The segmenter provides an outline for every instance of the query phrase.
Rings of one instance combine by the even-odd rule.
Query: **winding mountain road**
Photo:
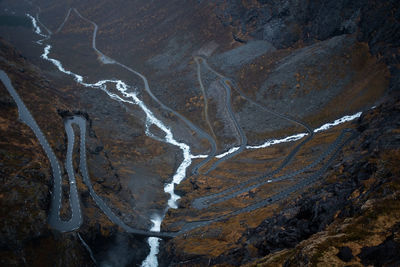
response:
[[[225,91],[225,107],[234,126],[237,135],[239,140],[239,149],[231,153],[228,153],[214,162],[208,170],[203,174],[206,175],[211,171],[215,169],[220,163],[229,159],[242,152],[246,147],[247,143],[247,139],[245,134],[243,130],[240,126],[236,118],[232,109],[231,102],[231,91],[230,87],[223,84]],[[203,64],[204,58],[197,56],[195,56],[194,59],[197,65],[197,74],[199,83],[203,94],[205,105],[205,117],[208,124],[215,138],[216,138],[215,134],[211,125],[208,115],[208,106],[207,95],[204,86],[202,82],[201,73],[201,69],[200,60]]]
[[[144,236],[151,236],[163,238],[171,238],[178,233],[155,232],[133,228],[125,224],[119,217],[115,215],[102,198],[97,195],[93,188],[88,174],[86,158],[86,120],[79,116],[75,116],[68,118],[65,122],[65,128],[68,140],[66,163],[66,169],[68,174],[70,187],[70,196],[69,200],[72,215],[70,220],[66,221],[61,220],[60,216],[60,212],[62,200],[62,178],[60,165],[55,155],[46,138],[22,100],[14,88],[8,76],[4,71],[0,70],[0,79],[18,106],[19,118],[30,127],[36,136],[45,152],[50,162],[54,181],[53,185],[51,205],[49,217],[49,224],[55,229],[61,232],[73,231],[79,228],[83,222],[81,212],[80,204],[72,160],[73,150],[75,139],[74,131],[71,124],[75,124],[79,127],[80,133],[80,171],[84,182],[88,189],[91,196],[95,202],[111,221],[119,226],[129,233]]]
[[[203,130],[198,127],[185,117],[179,113],[167,106],[163,103],[155,96],[151,90],[147,79],[144,75],[121,63],[107,56],[97,49],[96,44],[96,38],[98,30],[98,25],[94,22],[82,16],[76,8],[73,8],[74,12],[83,20],[93,25],[94,29],[92,37],[92,47],[99,56],[103,63],[119,65],[119,66],[140,77],[143,81],[145,90],[155,102],[161,106],[165,110],[173,114],[180,119],[192,130],[197,133],[199,137],[207,140],[210,144],[211,150],[207,157],[201,162],[196,165],[192,170],[193,174],[198,172],[196,171],[208,162],[215,156],[217,147],[214,139],[207,133]]]
[[[223,86],[225,90],[225,107],[228,112],[231,119],[235,128],[236,133],[239,138],[239,149],[233,152],[227,154],[213,163],[211,167],[209,168],[205,174],[206,175],[210,172],[217,168],[218,165],[224,161],[234,157],[242,152],[246,149],[247,142],[247,138],[243,130],[240,126],[238,122],[232,109],[231,100],[231,90],[229,86],[228,85],[227,87],[225,83],[222,83]]]
[[[31,128],[44,150],[50,162],[53,175],[53,185],[51,205],[49,217],[49,224],[54,228],[62,232],[72,231],[79,228],[83,222],[80,207],[80,202],[78,196],[75,178],[72,166],[72,159],[68,158],[73,154],[70,145],[68,146],[66,167],[70,183],[70,201],[71,217],[67,222],[60,219],[60,212],[62,200],[62,180],[61,167],[55,155],[46,138],[33,117],[16,91],[13,86],[8,76],[4,71],[0,70],[0,79],[18,106],[19,119]],[[73,136],[68,136],[69,138],[73,138]]]
[[[91,196],[100,209],[101,209],[112,222],[123,228],[126,232],[144,236],[150,236],[161,237],[165,238],[174,236],[176,233],[167,233],[155,232],[144,230],[136,229],[129,226],[124,223],[119,217],[115,215],[111,209],[104,201],[101,197],[97,195],[91,183],[88,172],[87,168],[86,155],[86,120],[79,116],[74,116],[68,119],[67,118],[65,125],[68,138],[68,147],[73,147],[74,135],[74,131],[71,124],[75,124],[79,126],[80,134],[80,171],[82,175],[83,181],[87,187]],[[71,153],[67,155],[67,159],[72,162],[72,148]]]
[[[199,62],[199,59],[202,60],[202,58],[195,56],[194,59],[196,63],[197,67],[197,76],[201,91],[202,91],[204,103],[204,113],[205,119],[214,138],[216,140],[217,138],[215,134],[211,123],[208,114],[208,99],[207,94],[202,81],[201,74],[201,66]]]
[[[230,187],[227,189],[217,193],[195,199],[192,203],[193,207],[197,209],[202,209],[207,208],[212,205],[225,201],[263,185],[269,183],[281,181],[292,178],[307,171],[314,167],[321,162],[331,154],[337,151],[338,147],[341,145],[342,141],[345,136],[349,131],[347,130],[343,130],[333,143],[330,144],[328,148],[311,163],[300,169],[280,176],[275,178],[271,178],[280,172],[284,166],[281,164],[278,168],[273,171],[260,176]]]
[[[202,58],[204,64],[209,70],[215,74],[221,79],[223,83],[225,88],[230,91],[230,87],[229,83],[231,83],[241,96],[251,103],[261,108],[269,113],[278,117],[284,119],[301,126],[305,128],[309,134],[306,139],[305,139],[293,149],[280,165],[275,170],[268,172],[263,175],[249,180],[228,188],[220,192],[212,194],[202,197],[195,199],[191,204],[196,208],[201,209],[213,204],[218,203],[222,201],[236,196],[243,192],[247,191],[246,189],[250,187],[244,187],[250,184],[256,182],[260,183],[264,179],[271,177],[279,173],[284,167],[288,165],[303,145],[304,145],[313,138],[314,132],[312,128],[305,123],[292,117],[288,115],[284,115],[276,112],[254,101],[246,96],[232,81],[216,71],[208,65],[206,59]],[[232,157],[239,152],[240,148],[233,153],[226,155]],[[234,193],[230,192],[241,189],[242,187],[243,189]],[[220,197],[227,194],[230,193],[229,196]],[[234,116],[233,111],[231,116],[235,117]],[[264,183],[269,181],[267,179]]]
[[[289,115],[276,112],[253,100],[243,93],[233,80],[230,79],[221,74],[212,68],[210,67],[205,58],[201,57],[203,60],[203,64],[212,72],[223,80],[225,84],[229,87],[228,83],[232,83],[233,86],[236,91],[244,98],[248,101],[269,113],[273,115],[298,125],[304,128],[308,131],[310,135],[313,135],[313,129],[307,124]]]
[[[36,122],[13,87],[6,73],[0,70],[0,78],[16,102],[21,119],[33,130],[50,161],[54,179],[54,186],[49,221],[52,227],[61,231],[71,231],[77,229],[82,223],[82,219],[72,162],[73,147],[75,138],[72,124],[76,124],[80,131],[80,171],[91,196],[102,211],[106,214],[109,219],[127,232],[139,235],[166,238],[171,238],[196,228],[216,222],[238,214],[251,211],[274,203],[287,197],[292,193],[305,187],[317,181],[328,168],[337,155],[341,148],[357,136],[355,131],[348,129],[344,130],[325,152],[320,155],[314,162],[299,170],[283,175],[272,180],[265,179],[276,175],[289,163],[302,146],[313,137],[314,131],[306,124],[290,116],[277,113],[248,98],[240,90],[232,81],[210,68],[204,58],[202,63],[221,78],[226,92],[226,106],[235,122],[235,126],[243,145],[247,142],[246,138],[238,123],[231,108],[230,97],[231,91],[229,83],[245,98],[249,101],[272,114],[302,126],[306,128],[309,133],[308,138],[298,145],[286,158],[277,169],[264,175],[239,184],[218,193],[200,198],[194,201],[193,206],[200,209],[231,198],[239,194],[266,183],[287,179],[298,175],[315,166],[329,155],[332,155],[317,172],[295,184],[280,191],[272,196],[245,207],[216,218],[186,223],[179,232],[155,232],[133,228],[125,224],[95,192],[89,178],[86,159],[86,120],[78,116],[74,116],[64,122],[68,140],[66,167],[70,183],[70,204],[72,215],[70,221],[62,221],[59,216],[61,205],[61,186],[62,178],[58,160]],[[212,153],[201,164],[210,160],[215,154],[216,148],[215,141],[207,133],[200,129],[184,117],[166,106],[153,95],[148,84],[146,77],[138,72],[106,56],[96,48],[96,37],[98,28],[97,24],[81,16],[77,10],[73,9],[77,15],[94,26],[92,46],[101,59],[105,63],[118,65],[140,77],[144,81],[146,91],[160,106],[178,117],[200,136],[210,141]],[[70,14],[70,8],[63,22],[58,29],[62,29]],[[350,133],[349,137],[345,139],[345,135]],[[252,182],[257,184],[249,186]],[[63,70],[66,74],[68,71]]]
[[[351,129],[344,129],[340,135],[350,134],[351,135],[339,144],[335,145],[335,151],[327,161],[318,171],[314,172],[311,176],[304,178],[299,182],[280,191],[272,196],[250,205],[240,209],[231,212],[225,215],[216,217],[217,218],[211,219],[198,221],[188,222],[182,227],[179,233],[183,233],[192,230],[196,228],[205,226],[212,223],[224,220],[230,217],[243,213],[252,211],[275,203],[286,198],[291,194],[308,186],[316,182],[321,178],[338,154],[341,149],[351,141],[357,137],[358,133]],[[282,176],[281,179],[287,179],[287,177]],[[293,176],[293,173],[288,175]]]

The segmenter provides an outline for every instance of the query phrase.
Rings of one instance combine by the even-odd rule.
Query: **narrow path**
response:
[[[205,88],[204,87],[201,76],[201,67],[199,61],[200,60],[202,60],[202,58],[195,56],[194,59],[196,63],[197,67],[197,76],[201,91],[202,91],[204,103],[204,114],[206,122],[207,123],[212,134],[215,140],[217,140],[217,138],[214,131],[208,115],[208,99]]]
[[[82,244],[88,252],[90,257],[95,265],[97,265],[97,262],[91,249],[89,246],[84,240],[81,236],[80,233],[77,233],[77,235],[80,240]]]
[[[41,22],[39,18],[39,14],[41,13],[41,9],[39,6],[38,10],[39,10],[37,14],[36,12],[36,19],[41,26],[47,31],[49,36],[52,35],[52,31],[48,28],[42,23]]]
[[[39,14],[41,11],[40,7],[39,6],[39,11],[36,15],[36,20],[32,20],[33,23],[35,24],[36,22],[36,21],[46,30],[48,34],[47,35],[42,33],[41,33],[40,29],[37,25],[34,25],[35,31],[37,34],[45,38],[42,39],[35,42],[39,44],[43,44],[43,41],[50,39],[53,34],[53,32],[42,23],[39,18]],[[65,17],[63,21],[57,29],[55,33],[56,34],[60,32],[64,26],[68,19],[70,15],[72,8],[69,8]],[[27,14],[28,17],[32,19],[34,18],[31,15]]]
[[[60,32],[69,18],[72,8],[69,8],[65,17],[63,21],[60,25],[55,32],[56,34]]]

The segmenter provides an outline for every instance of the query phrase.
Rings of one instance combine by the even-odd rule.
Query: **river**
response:
[[[48,29],[48,34],[44,34],[39,27],[38,15],[36,18],[28,14],[27,16],[31,19],[35,33],[44,38],[36,42],[39,45],[45,45],[41,57],[45,60],[51,63],[61,72],[72,77],[77,82],[85,87],[104,91],[111,99],[128,104],[136,105],[142,109],[146,117],[146,133],[149,137],[154,138],[149,129],[151,125],[155,125],[166,134],[161,141],[177,147],[181,150],[183,158],[170,182],[165,185],[164,191],[170,195],[166,209],[152,215],[151,220],[153,224],[150,231],[155,232],[159,232],[161,223],[168,208],[177,208],[177,202],[180,197],[174,193],[175,185],[180,183],[186,176],[187,169],[192,164],[192,160],[196,158],[203,158],[210,159],[210,155],[215,156],[215,146],[212,146],[212,152],[208,155],[192,155],[189,145],[175,138],[171,129],[160,120],[154,114],[138,96],[133,88],[122,80],[114,79],[108,79],[100,80],[94,83],[89,83],[84,80],[83,76],[64,68],[62,62],[50,56],[52,46],[48,44],[44,44],[45,41],[50,39],[52,34]],[[296,141],[314,132],[322,131],[339,124],[359,117],[362,113],[358,113],[353,115],[344,117],[334,122],[324,125],[310,133],[301,133],[280,139],[268,140],[264,144],[252,146],[247,145],[245,149],[255,149],[264,148],[279,143]],[[88,21],[94,25],[93,41],[93,49],[109,64],[116,64],[140,76],[143,80],[145,89],[152,95],[146,77],[113,59],[105,55],[96,48],[95,40],[97,31],[97,25],[81,16],[75,8],[74,11],[83,19]],[[150,248],[150,253],[142,264],[142,266],[158,266],[157,257],[159,242],[159,237],[150,237],[148,241]],[[241,147],[233,147],[227,152],[216,156],[218,158],[223,158],[230,154],[243,150],[246,139],[242,137]],[[102,200],[98,198],[96,202],[100,207],[113,222],[119,224],[118,217],[108,214],[107,207],[99,204]],[[62,24],[57,29],[58,33],[69,18],[71,10],[70,8]],[[46,150],[47,145],[44,140],[42,145],[50,159],[52,154]],[[118,94],[112,93],[108,88],[114,87],[118,90]],[[75,121],[80,127],[82,135],[83,129],[82,122]],[[53,173],[57,173],[56,161],[54,164]],[[74,192],[74,188],[75,183],[70,183],[72,192]],[[204,225],[204,222],[198,222],[196,227]],[[193,129],[194,125],[191,127],[189,122],[181,119]],[[53,205],[50,214],[55,213]],[[81,137],[84,146],[85,136]],[[94,190],[92,197],[96,200]],[[226,95],[230,93],[227,87]],[[130,228],[123,228],[129,232]],[[35,132],[33,123],[31,127]],[[81,160],[85,157],[81,154]],[[27,121],[31,120],[26,116]],[[231,102],[227,102],[228,107]],[[81,151],[86,149],[81,147]]]

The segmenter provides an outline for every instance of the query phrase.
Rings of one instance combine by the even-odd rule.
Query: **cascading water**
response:
[[[162,141],[178,147],[182,150],[183,156],[183,160],[173,177],[172,181],[164,186],[164,191],[170,195],[170,199],[168,201],[168,208],[177,208],[177,202],[180,197],[174,193],[175,184],[179,184],[185,177],[187,168],[191,165],[193,156],[190,152],[190,147],[185,143],[177,141],[174,137],[171,130],[158,119],[154,115],[144,103],[138,98],[136,93],[134,90],[130,91],[131,87],[121,80],[101,80],[95,83],[86,83],[81,75],[77,74],[65,69],[59,60],[49,57],[51,45],[46,45],[43,53],[41,57],[50,62],[58,68],[58,70],[73,77],[76,82],[86,87],[100,89],[106,93],[110,98],[122,102],[137,105],[143,110],[146,115],[146,133],[151,137],[149,129],[150,125],[155,125],[165,133],[165,136]],[[157,266],[158,264],[156,256],[158,252],[159,238],[151,237],[149,240],[150,249],[151,253],[149,254],[144,266]],[[152,220],[153,224],[152,231],[160,231],[160,226],[165,213],[161,216],[157,215]],[[43,37],[50,37],[41,33],[40,27],[39,27],[35,18],[28,14],[27,15],[31,20],[36,33]],[[121,93],[122,96],[110,92],[107,87],[108,84],[113,84],[117,90]]]
[[[141,266],[144,267],[153,267],[158,265],[157,256],[157,255],[159,251],[159,244],[160,238],[154,237],[150,237],[149,236],[148,241],[150,248],[150,252],[146,259],[143,262]],[[151,229],[150,230],[159,232],[160,230],[161,223],[163,218],[159,216],[155,216],[151,221],[152,221],[153,225]]]
[[[65,69],[59,60],[49,57],[51,45],[46,45],[43,54],[40,56],[54,65],[62,72],[73,77],[75,81],[83,86],[102,90],[112,99],[120,102],[138,105],[146,115],[146,135],[157,140],[179,147],[182,151],[183,156],[183,160],[173,177],[171,182],[165,185],[164,191],[170,195],[167,208],[162,215],[153,215],[152,221],[153,225],[150,230],[159,232],[162,221],[168,208],[177,208],[177,202],[180,197],[174,193],[175,184],[179,184],[185,177],[187,168],[191,165],[192,159],[209,157],[206,155],[192,155],[190,152],[190,147],[186,144],[175,139],[171,130],[158,119],[154,115],[149,109],[137,96],[136,89],[129,86],[121,80],[101,80],[94,83],[85,83],[82,76]],[[148,241],[150,248],[150,252],[146,259],[142,262],[143,267],[158,266],[157,256],[159,248],[159,243],[160,239],[155,237],[150,237]],[[264,143],[256,146],[246,146],[246,149],[256,149],[268,147],[276,144],[297,141],[309,134],[306,133],[300,133],[281,139],[268,140]],[[314,130],[314,132],[324,131],[332,127],[355,119],[361,116],[361,111],[353,115],[343,117],[331,123],[328,123]],[[32,21],[35,33],[45,38],[36,42],[41,45],[43,41],[50,38],[50,31],[48,35],[43,34],[35,18],[27,13],[27,15]],[[161,138],[152,135],[149,129],[151,125],[155,125],[165,133],[165,137]],[[238,150],[240,147],[234,147],[226,152],[216,156],[216,158],[221,158]],[[108,89],[108,85],[114,85],[121,95],[111,93]],[[116,60],[109,59],[111,63],[115,64]],[[64,25],[69,14],[68,14],[62,25]],[[62,27],[60,26],[56,32],[60,31]]]

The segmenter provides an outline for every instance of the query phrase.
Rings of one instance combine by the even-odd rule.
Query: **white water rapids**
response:
[[[150,252],[149,254],[143,262],[141,266],[144,267],[149,267],[158,266],[157,257],[157,255],[159,251],[159,243],[160,239],[156,237],[150,237],[149,236],[148,241],[150,248]],[[151,221],[153,222],[153,227],[149,230],[159,232],[160,230],[161,223],[163,218],[159,216],[155,216]]]
[[[73,77],[76,82],[86,87],[100,89],[106,93],[110,98],[114,100],[139,106],[146,115],[146,133],[149,133],[149,128],[151,125],[155,125],[165,133],[164,142],[165,142],[178,147],[182,150],[183,156],[183,160],[173,177],[172,181],[164,186],[164,191],[170,195],[170,199],[168,201],[168,208],[177,208],[177,202],[180,197],[174,193],[175,184],[179,184],[185,177],[187,168],[192,164],[192,156],[190,152],[190,148],[187,144],[177,141],[174,137],[171,130],[158,119],[154,115],[146,105],[137,97],[136,88],[132,88],[121,80],[101,80],[95,83],[86,83],[81,75],[65,69],[59,60],[49,57],[51,45],[46,45],[43,53],[40,57],[50,62],[58,68],[58,70]],[[151,237],[148,240],[150,247],[150,253],[143,263],[143,266],[158,266],[157,257],[159,242],[159,238]],[[160,226],[164,215],[154,214],[152,220],[153,224],[152,231],[160,231]],[[32,21],[35,33],[43,37],[49,37],[42,34],[37,22],[33,16],[26,14]],[[122,97],[109,91],[107,85],[114,85],[117,90],[121,93]]]
[[[74,80],[83,86],[102,90],[112,99],[118,101],[139,106],[146,115],[146,134],[151,137],[180,148],[183,155],[183,160],[177,169],[172,179],[172,181],[164,186],[164,191],[170,195],[168,202],[168,207],[163,214],[154,214],[152,219],[153,225],[151,231],[160,231],[160,226],[164,216],[168,208],[177,208],[177,202],[180,197],[174,193],[175,184],[179,184],[185,177],[187,168],[191,165],[193,159],[202,158],[206,158],[208,155],[191,155],[190,148],[186,143],[180,142],[175,139],[171,130],[161,120],[157,119],[153,113],[138,97],[136,91],[137,89],[128,85],[121,80],[108,79],[98,81],[95,83],[89,83],[85,82],[82,76],[64,68],[62,64],[59,60],[49,57],[52,46],[47,44],[41,57],[56,66],[58,70],[65,74],[72,76]],[[157,256],[159,248],[159,238],[154,237],[150,237],[148,241],[150,248],[150,252],[146,259],[143,261],[142,266],[147,267],[158,266]],[[307,133],[301,133],[280,139],[269,140],[260,145],[254,146],[246,146],[247,149],[256,149],[268,147],[276,144],[296,141],[307,135]],[[313,132],[317,132],[325,130],[342,123],[356,119],[362,114],[360,112],[350,116],[346,116],[331,123],[324,124]],[[37,42],[40,46],[43,40],[49,39],[50,35],[43,34],[35,18],[27,13],[27,15],[32,21],[35,33],[45,38]],[[155,125],[165,133],[165,137],[161,139],[152,135],[149,130],[150,125]],[[233,147],[228,151],[216,156],[216,158],[221,158],[239,149],[239,147]],[[108,89],[110,85],[114,85],[120,94],[111,93]]]
[[[246,149],[256,149],[265,148],[274,145],[282,143],[293,142],[299,140],[308,135],[308,133],[301,133],[293,135],[280,139],[275,139],[267,140],[267,141],[260,145],[250,146],[246,146]],[[315,133],[327,130],[333,127],[341,124],[347,122],[354,120],[360,117],[361,116],[362,112],[358,112],[352,115],[346,115],[341,118],[329,123],[327,123],[314,130],[314,134]],[[234,152],[240,148],[238,147],[234,147],[232,148],[226,152],[216,156],[218,158],[220,158],[226,155]],[[201,155],[199,156],[203,157],[206,155]]]

